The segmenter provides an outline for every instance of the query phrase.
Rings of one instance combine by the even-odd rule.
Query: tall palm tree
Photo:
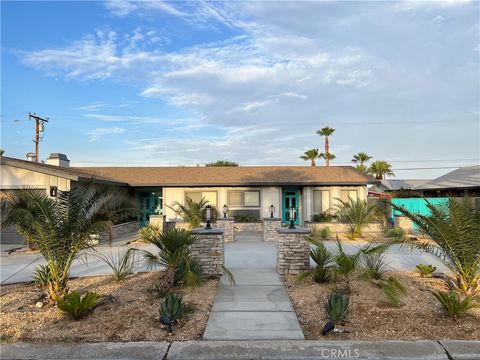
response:
[[[329,164],[329,162],[335,159],[337,157],[334,154],[330,153],[326,154],[324,153],[320,153],[318,157],[323,159],[327,160],[328,164]],[[328,166],[330,165],[328,165],[326,165]]]
[[[374,176],[375,176],[376,179],[381,180],[385,178],[385,176],[395,176],[393,171],[391,167],[391,164],[385,161],[377,160],[372,163],[368,169],[368,173]]]
[[[324,127],[316,132],[317,134],[321,136],[325,136],[325,152],[326,166],[329,166],[329,161],[332,159],[330,158],[329,157],[329,136],[330,136],[334,133],[335,129],[328,127]]]
[[[355,154],[352,159],[351,162],[357,164],[356,167],[359,170],[363,172],[367,172],[368,169],[366,165],[365,166],[365,162],[366,162],[373,158],[370,156],[365,152],[360,152],[356,154]]]
[[[306,161],[311,161],[311,166],[316,166],[316,164],[315,159],[319,158],[320,155],[319,150],[318,148],[314,149],[307,150],[304,154],[300,156],[300,159],[302,159]]]
[[[128,214],[135,214],[137,211],[134,199],[130,197],[123,191],[116,189],[100,189],[89,186],[78,186],[69,191],[59,191],[56,198],[51,198],[43,191],[27,188],[18,191],[4,198],[2,204],[2,226],[15,224],[20,233],[26,236],[40,252],[46,261],[50,276],[48,287],[49,298],[54,301],[61,299],[68,293],[68,283],[70,267],[74,260],[80,256],[84,250],[90,248],[89,235],[107,230],[115,220],[119,220]]]

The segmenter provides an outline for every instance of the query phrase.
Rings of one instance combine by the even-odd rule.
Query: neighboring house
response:
[[[474,166],[462,167],[437,178],[422,184],[417,185],[413,189],[420,192],[423,197],[429,197],[463,196],[463,195],[467,194],[473,197],[480,197],[480,165],[476,165]]]
[[[431,180],[421,179],[389,179],[387,180],[380,180],[380,183],[372,186],[368,191],[368,195],[373,197],[388,198],[393,197],[396,195],[408,196],[409,195],[416,195],[414,188],[421,185]]]
[[[228,216],[233,217],[239,215],[249,215],[259,219],[270,216],[269,208],[272,204],[276,209],[274,215],[288,222],[289,207],[295,207],[296,211],[295,223],[300,226],[314,214],[332,209],[337,203],[337,197],[345,201],[349,198],[367,200],[367,184],[378,184],[377,180],[349,166],[312,167],[308,166],[188,167],[69,167],[68,159],[63,154],[52,154],[45,164],[10,158],[3,156],[1,160],[1,172],[2,176],[0,188],[3,192],[27,186],[43,189],[49,194],[54,195],[56,190],[67,190],[80,182],[105,183],[126,187],[137,197],[140,207],[139,221],[141,225],[147,225],[151,214],[165,215],[167,221],[180,220],[172,208],[175,202],[183,203],[187,197],[197,201],[204,197],[221,212],[223,205],[228,205]]]

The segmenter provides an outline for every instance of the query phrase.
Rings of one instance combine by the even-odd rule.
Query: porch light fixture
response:
[[[227,218],[227,214],[228,208],[226,204],[225,204],[222,209],[223,213],[224,216],[222,217]]]
[[[295,229],[295,224],[294,226],[296,210],[295,207],[292,206],[289,211],[289,215],[290,221],[289,229]]]
[[[211,205],[207,205],[206,208],[206,224],[205,229],[211,229],[211,220],[212,210]]]
[[[53,197],[57,197],[58,191],[58,190],[57,186],[50,186],[50,196]]]
[[[273,204],[271,204],[269,208],[270,214],[271,215],[270,218],[273,218],[274,216],[275,208]]]

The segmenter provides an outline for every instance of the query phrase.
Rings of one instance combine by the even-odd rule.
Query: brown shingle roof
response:
[[[263,185],[364,185],[370,183],[379,183],[375,179],[349,166],[312,167],[304,166],[253,166],[251,167],[86,167],[78,168],[85,172],[89,172],[102,177],[126,183],[132,186],[230,186]]]

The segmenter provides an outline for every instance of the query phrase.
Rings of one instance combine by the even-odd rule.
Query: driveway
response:
[[[25,252],[8,254],[8,251],[12,249],[12,245],[2,245],[0,256],[0,280],[1,284],[5,284],[32,281],[34,269],[39,265],[46,264],[41,254],[37,252]],[[101,258],[90,253],[86,254],[73,262],[70,273],[71,277],[101,275],[110,274],[112,273],[111,269]],[[137,232],[126,234],[113,241],[111,246],[108,244],[101,244],[95,247],[96,250],[105,255],[115,256],[127,246],[127,243],[134,241],[138,238]],[[147,267],[138,254],[134,270],[136,272],[148,271]],[[135,247],[144,250],[155,251],[154,245],[140,244],[135,244]]]

